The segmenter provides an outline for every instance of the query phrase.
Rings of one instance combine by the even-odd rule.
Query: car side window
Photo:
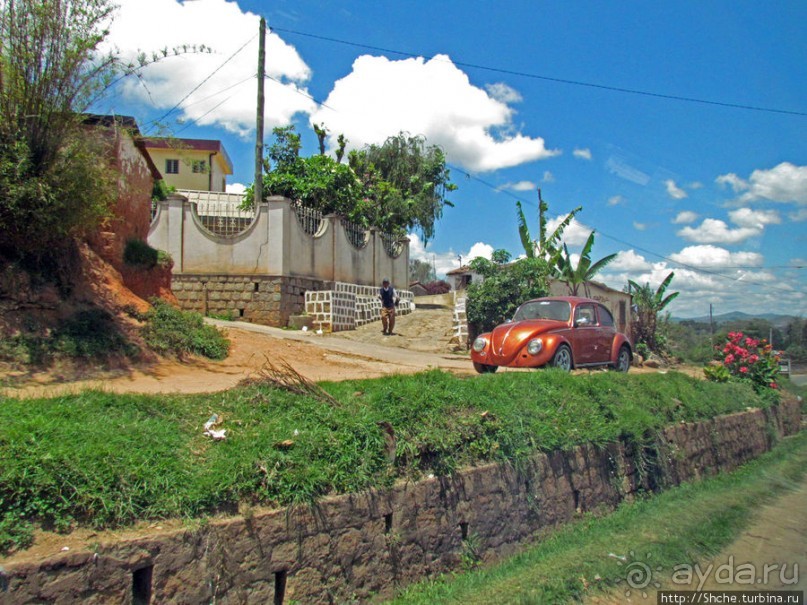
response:
[[[595,310],[593,305],[581,305],[577,307],[575,314],[575,324],[590,326],[597,325],[596,315]]]
[[[610,327],[614,325],[613,317],[608,309],[604,305],[599,305],[598,308],[599,315],[600,325]]]

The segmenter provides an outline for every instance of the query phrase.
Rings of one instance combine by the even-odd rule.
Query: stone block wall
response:
[[[472,343],[468,343],[469,334],[468,329],[468,323],[466,309],[466,303],[467,299],[465,295],[459,296],[454,291],[455,301],[453,315],[453,332],[458,344],[465,346]]]
[[[172,289],[182,308],[199,312],[205,315],[228,315],[233,318],[256,323],[281,327],[286,325],[290,315],[302,313],[305,308],[305,293],[310,290],[318,290],[325,287],[325,283],[319,280],[281,276],[235,275],[201,275],[175,274],[172,279]]]
[[[287,603],[325,604],[366,601],[392,595],[396,587],[459,567],[467,541],[471,541],[486,560],[512,553],[519,545],[587,510],[609,510],[643,490],[654,490],[692,478],[728,471],[771,448],[777,436],[797,433],[801,424],[800,402],[788,401],[769,411],[752,410],[700,422],[672,426],[663,431],[656,446],[638,452],[631,443],[617,442],[604,447],[585,445],[566,452],[536,453],[516,469],[509,465],[489,464],[467,469],[450,476],[400,483],[391,489],[325,498],[314,506],[261,512],[161,534],[107,542],[100,536],[95,552],[77,551],[34,562],[5,562],[0,570],[0,603],[79,603],[86,604],[143,602],[196,604]]]
[[[314,318],[314,325],[326,331],[333,331],[352,330],[359,326],[375,321],[380,321],[381,303],[378,297],[378,288],[373,286],[365,286],[340,282],[335,282],[330,291],[307,292],[305,296],[305,305],[306,313]],[[414,296],[412,292],[396,290],[400,300],[400,304],[397,310],[397,315],[405,315],[414,311]]]

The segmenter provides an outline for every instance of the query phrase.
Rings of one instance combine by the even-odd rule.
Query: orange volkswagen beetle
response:
[[[529,368],[549,365],[566,370],[596,366],[609,366],[621,372],[627,372],[632,362],[632,349],[629,339],[615,329],[615,322],[609,310],[596,300],[570,296],[541,298],[523,303],[517,310],[512,320],[495,327],[491,332],[482,334],[473,341],[471,356],[475,369],[480,373],[495,372],[500,366]]]

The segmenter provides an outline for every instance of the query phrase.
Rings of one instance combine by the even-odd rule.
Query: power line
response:
[[[594,83],[548,76],[527,72],[513,70],[459,61],[452,61],[456,66],[527,78],[622,93],[683,102],[694,103],[738,109],[806,117],[807,112],[743,104],[719,101],[627,88]],[[420,54],[374,46],[295,30],[274,27],[269,30],[276,31],[354,47],[409,57],[420,57]]]
[[[214,70],[161,117],[151,121],[146,126],[150,126],[158,123],[163,120],[180,107],[182,103],[186,100],[195,92],[208,81],[257,37],[257,33],[233,53],[221,64]]]

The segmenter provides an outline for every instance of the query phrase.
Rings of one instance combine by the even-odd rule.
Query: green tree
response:
[[[512,256],[508,250],[502,249],[497,249],[492,252],[491,259],[495,264],[505,264],[511,261]]]
[[[268,157],[264,162],[266,170],[263,189],[266,196],[280,195],[326,213],[336,213],[364,227],[376,226],[389,233],[404,235],[409,229],[418,229],[426,242],[433,234],[436,221],[440,218],[444,205],[452,205],[444,196],[457,188],[450,181],[443,154],[437,147],[427,146],[422,138],[402,135],[388,139],[382,146],[371,146],[363,150],[350,152],[349,164],[341,164],[341,158],[347,141],[342,137],[338,137],[337,159],[321,154],[305,158],[299,157],[301,141],[293,126],[274,129],[275,141],[268,149]],[[316,126],[317,135],[324,146],[325,126]],[[253,201],[251,187],[245,199],[245,206],[251,207]]]
[[[15,0],[0,3],[0,249],[5,255],[34,260],[39,264],[48,259],[58,263],[64,256],[63,251],[74,239],[97,226],[107,213],[114,194],[114,187],[99,143],[86,135],[80,115],[114,77],[117,65],[114,56],[99,56],[97,49],[104,37],[114,7],[105,0],[63,0],[59,2],[42,2],[38,0]]]
[[[479,257],[470,262],[470,268],[484,279],[470,283],[468,287],[466,309],[469,328],[469,343],[479,334],[490,330],[497,325],[512,317],[519,305],[530,299],[546,296],[548,292],[548,276],[551,268],[543,258],[524,258],[509,264],[499,264]]]
[[[594,278],[596,274],[615,259],[618,254],[612,254],[592,263],[591,256],[591,250],[593,246],[595,237],[594,232],[591,232],[585,243],[576,267],[573,263],[566,244],[563,245],[563,255],[559,257],[556,265],[560,279],[566,282],[571,295],[577,296],[581,285],[587,290],[586,283]]]
[[[412,282],[417,281],[424,285],[428,283],[436,280],[436,276],[432,264],[418,259],[410,259],[409,264],[409,278]]]
[[[635,345],[644,344],[649,351],[663,355],[666,351],[666,341],[665,328],[669,318],[669,314],[659,319],[659,315],[680,293],[675,291],[667,295],[667,290],[674,277],[674,272],[670,272],[657,289],[653,290],[649,283],[641,285],[631,280],[628,281],[628,292],[633,295],[633,301],[636,311],[631,323],[632,335]]]
[[[381,208],[380,227],[387,219],[384,214],[396,216],[396,222],[406,229],[417,229],[425,242],[433,237],[437,220],[441,218],[444,206],[454,206],[445,196],[457,188],[450,180],[450,172],[446,166],[445,155],[439,147],[427,144],[423,136],[412,136],[402,132],[388,139],[381,145],[371,145],[360,151],[350,152],[349,163],[356,173],[370,188],[371,197]],[[385,212],[384,207],[390,208]]]

